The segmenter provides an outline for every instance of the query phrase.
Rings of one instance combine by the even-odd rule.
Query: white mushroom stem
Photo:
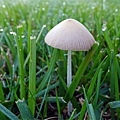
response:
[[[69,87],[72,81],[72,69],[71,65],[72,67],[71,62],[71,50],[68,50],[68,54],[67,67],[67,86]],[[68,114],[70,117],[70,115],[72,111],[72,103],[70,102],[69,101],[67,107],[68,105]]]
[[[72,81],[72,69],[71,65],[72,67],[71,62],[71,50],[68,50],[68,54],[67,67],[67,86],[69,87]]]

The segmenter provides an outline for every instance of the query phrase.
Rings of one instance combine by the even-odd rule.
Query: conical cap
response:
[[[55,48],[61,49],[64,50],[82,51],[88,51],[94,43],[95,42],[94,38],[90,32],[88,31],[86,27],[79,22],[73,19],[67,19],[63,21],[58,24],[49,31],[45,38],[45,42],[49,45]]]

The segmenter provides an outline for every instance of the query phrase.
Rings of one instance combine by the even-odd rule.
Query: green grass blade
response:
[[[38,85],[37,93],[43,89],[45,87],[48,80],[51,75],[51,74],[54,69],[55,64],[57,57],[58,50],[56,49],[54,49],[52,58],[51,58],[49,66],[50,65],[49,67],[48,65],[48,71],[46,73],[44,78],[39,86]]]
[[[30,19],[27,21],[28,25],[28,34],[27,47],[27,51],[29,55],[30,49],[30,42],[31,30],[32,32],[31,27],[31,19]]]
[[[110,51],[113,51],[114,49],[111,39],[109,35],[109,31],[107,30],[106,29],[104,36],[107,43],[108,47]]]
[[[38,43],[42,33],[46,26],[47,25],[43,25],[40,31],[36,40],[36,45]]]
[[[4,102],[5,98],[4,98],[3,85],[1,80],[0,83],[0,102]],[[5,115],[1,112],[0,113],[0,118],[4,120],[5,119]]]
[[[58,118],[60,119],[61,118],[60,109],[60,104],[58,98],[58,94],[56,89],[56,100],[58,113]]]
[[[97,83],[96,88],[95,92],[96,90],[96,92],[93,104],[95,108],[97,105],[99,95],[100,85],[101,76],[102,72],[102,69],[99,70],[99,71]]]
[[[90,120],[96,120],[96,118],[94,110],[92,104],[88,104],[89,113],[88,111],[90,118]]]
[[[86,104],[88,113],[90,118],[90,120],[96,120],[96,117],[93,109],[92,104],[89,104],[85,90],[85,88],[83,86],[83,90]],[[79,120],[80,120],[80,119],[79,118]]]
[[[29,52],[24,62],[24,66],[23,64],[24,68],[24,70],[30,58],[30,52]]]
[[[120,101],[112,101],[114,102],[109,102],[109,106],[112,108],[120,108]]]
[[[114,63],[113,61],[114,67],[114,74],[115,88],[115,99],[118,100],[120,99],[119,94],[120,93],[119,90],[119,79],[117,73],[119,72],[117,68],[118,62],[116,55],[114,57]]]
[[[4,97],[3,86],[2,82],[0,80],[0,102],[2,102],[6,99]]]
[[[65,95],[65,91],[63,86],[62,79],[64,81],[65,80],[67,71],[66,70],[67,66],[66,68],[66,60],[64,56],[64,53],[62,53],[64,51],[61,52],[62,54],[59,54],[59,56],[60,60],[57,62],[58,66],[58,70],[57,71],[59,78],[59,91],[58,95],[60,96],[64,96]],[[58,52],[60,53],[60,51]],[[66,84],[66,83],[65,82],[65,84]]]
[[[114,80],[115,76],[115,72],[116,72],[114,68],[115,67],[114,64],[114,53],[112,51],[111,54],[110,59],[111,57],[110,62],[110,67],[111,71],[110,74],[111,72],[110,77],[110,86],[111,90],[110,94],[111,98],[115,99],[114,98],[115,92],[115,84]]]
[[[19,35],[16,40],[17,48],[18,59],[19,63],[18,68],[19,66],[19,70],[20,84],[20,96],[21,100],[23,98],[25,98],[25,83],[24,82],[25,70],[23,64],[24,66],[24,56],[23,45],[23,41],[21,37],[22,35],[23,30],[23,26],[18,26],[18,30],[17,28],[18,32],[17,32]]]
[[[69,119],[69,120],[73,120],[74,118],[74,116],[76,109],[74,109]]]
[[[31,112],[29,108],[24,100],[19,100],[17,101],[16,102],[17,106],[20,112],[20,114],[23,120],[34,120],[34,119]]]
[[[117,75],[116,63],[115,60],[116,58],[114,58],[115,54],[114,52],[111,52],[111,56],[110,56],[110,70],[112,71],[110,72],[110,89],[112,90],[110,91],[110,97],[113,99],[115,98],[115,94],[117,94],[115,93],[115,89],[117,90],[117,88],[115,88],[115,85],[117,81],[117,76],[116,75]],[[115,111],[113,109],[111,109],[111,117],[112,117],[112,119],[115,119]],[[117,93],[118,91],[116,91]],[[116,82],[115,82],[116,81]],[[116,86],[117,87],[117,86]]]
[[[17,116],[10,111],[0,103],[0,111],[4,114],[10,119],[13,120],[19,120]]]
[[[33,115],[34,115],[35,109],[35,96],[36,82],[36,40],[35,39],[31,39],[30,42],[30,53],[29,68],[29,88],[28,101],[28,105]]]
[[[45,94],[47,88],[43,90],[38,92],[39,93],[37,93],[35,98],[39,98],[41,96]],[[48,90],[51,90],[55,88],[59,85],[59,81],[57,82],[52,85],[48,87]]]
[[[50,103],[56,103],[56,97],[47,97],[46,99],[43,98],[45,97],[41,97],[42,101],[44,99],[44,100]],[[59,104],[60,103],[66,104],[66,103],[63,98],[64,97],[58,97]],[[45,92],[45,94],[46,94],[46,93]]]

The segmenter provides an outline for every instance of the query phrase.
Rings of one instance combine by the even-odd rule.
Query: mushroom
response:
[[[49,31],[45,38],[45,42],[49,45],[55,48],[57,48],[63,50],[68,50],[67,68],[67,86],[69,87],[72,81],[72,75],[71,58],[71,50],[76,51],[87,51],[91,48],[95,41],[93,36],[92,35],[87,29],[86,27],[76,20],[74,19],[67,19],[63,21],[58,24]],[[69,116],[72,111],[72,105],[69,101],[68,106],[68,114]]]

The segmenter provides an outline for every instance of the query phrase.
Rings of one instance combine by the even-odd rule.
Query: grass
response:
[[[32,1],[12,2],[5,0],[0,3],[0,116],[2,120],[15,119],[37,119],[39,120],[48,119],[73,120],[91,120],[96,119],[100,120],[109,119],[115,120],[120,119],[120,84],[119,86],[120,78],[120,23],[120,19],[119,8],[120,10],[119,0],[111,0],[103,2],[103,0],[99,0],[97,1],[93,0],[90,2],[86,0],[77,1],[79,0],[43,0]],[[93,35],[95,39],[99,44],[95,44],[89,52],[82,52],[78,51],[76,52],[72,51],[72,82],[69,89],[66,84],[67,51],[57,50],[45,44],[44,40],[45,36],[50,29],[61,21],[68,18],[73,18],[79,21],[86,26]],[[67,103],[71,100],[73,107],[73,111],[70,117],[67,114]]]

